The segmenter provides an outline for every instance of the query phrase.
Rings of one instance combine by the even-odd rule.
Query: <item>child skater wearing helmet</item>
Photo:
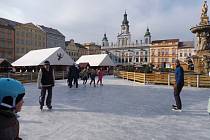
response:
[[[21,108],[23,104],[24,103],[23,98],[25,94],[25,89],[23,85],[18,81],[10,78],[0,78],[0,140],[21,140],[23,139],[19,138],[19,122],[17,119],[16,113],[21,111]]]

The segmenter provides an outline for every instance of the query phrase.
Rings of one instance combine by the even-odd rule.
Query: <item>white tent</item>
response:
[[[74,61],[72,59],[62,48],[58,47],[54,48],[42,49],[37,50],[33,50],[29,52],[11,64],[14,66],[35,66],[42,65],[45,63],[43,62],[47,60],[49,61],[51,65],[73,65]]]
[[[114,64],[112,60],[110,58],[108,54],[99,54],[95,55],[84,55],[79,58],[76,62],[77,64],[82,63],[89,63],[91,67],[92,66],[114,66]]]

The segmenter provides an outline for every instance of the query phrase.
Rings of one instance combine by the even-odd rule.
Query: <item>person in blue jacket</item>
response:
[[[184,71],[182,67],[180,66],[180,62],[178,59],[174,62],[176,63],[175,76],[174,92],[174,96],[176,103],[176,105],[172,105],[173,109],[172,107],[172,110],[177,111],[181,111],[182,107],[182,103],[181,101],[180,94],[184,85]]]

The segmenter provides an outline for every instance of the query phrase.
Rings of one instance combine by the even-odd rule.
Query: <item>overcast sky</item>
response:
[[[31,22],[35,24],[43,25],[57,29],[65,35],[66,41],[72,39],[79,43],[90,42],[95,42],[100,44],[104,34],[106,31],[109,42],[116,42],[117,38],[116,37],[120,30],[120,26],[122,23],[124,11],[127,11],[131,34],[132,36],[132,41],[143,39],[144,34],[148,25],[152,35],[152,40],[161,39],[177,38],[183,41],[189,40],[193,40],[194,36],[189,29],[193,26],[199,23],[199,21],[203,0],[1,0],[0,5],[0,17],[24,23]]]

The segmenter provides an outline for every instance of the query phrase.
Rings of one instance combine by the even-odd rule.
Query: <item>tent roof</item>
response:
[[[96,55],[84,55],[79,58],[76,62],[77,64],[82,63],[89,63],[91,67],[92,66],[114,66],[114,64],[110,58],[108,54],[98,54]]]
[[[11,67],[12,66],[10,62],[3,58],[0,58],[0,67],[4,66]]]
[[[29,52],[22,57],[17,60],[11,64],[14,66],[34,66],[43,65],[46,60],[50,61],[50,64],[53,65],[73,65],[74,61],[72,59],[62,48],[58,47],[54,48],[42,49],[37,50],[33,50]]]

